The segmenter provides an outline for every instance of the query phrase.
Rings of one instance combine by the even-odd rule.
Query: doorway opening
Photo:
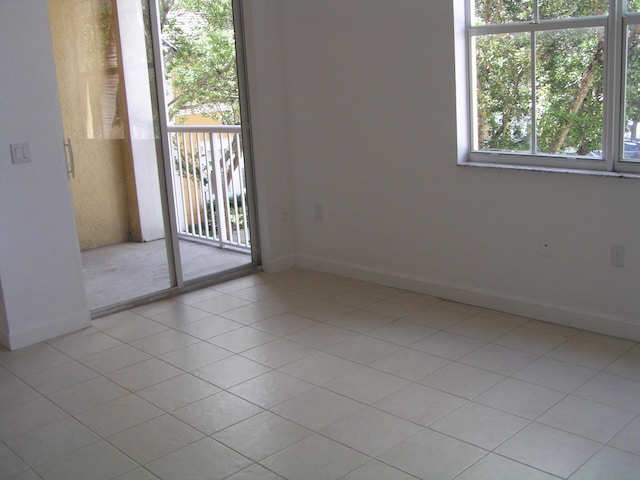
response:
[[[240,107],[242,83],[237,66],[242,53],[235,40],[239,37],[239,4],[230,0],[157,0],[83,0],[48,0],[70,181],[88,300],[94,318],[187,287],[254,270],[260,262],[254,238],[253,195],[246,116]],[[220,70],[218,84],[200,84],[199,105],[185,94],[196,91],[186,80],[197,75],[207,78]],[[207,64],[197,65],[192,58],[208,55]],[[208,28],[212,42],[202,38]],[[212,91],[208,98],[201,93]],[[212,20],[216,30],[211,34]]]

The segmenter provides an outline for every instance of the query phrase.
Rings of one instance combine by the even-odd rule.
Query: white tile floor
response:
[[[276,274],[258,274],[95,320],[91,328],[15,352],[0,351],[0,479],[130,480],[157,479],[303,480],[500,479],[640,479],[640,346],[636,343],[320,273],[298,270]]]

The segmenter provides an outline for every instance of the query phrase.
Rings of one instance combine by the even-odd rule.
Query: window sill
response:
[[[622,172],[614,172],[599,170],[594,170],[576,169],[552,167],[518,165],[498,163],[482,162],[468,162],[459,162],[458,166],[462,167],[483,168],[488,168],[536,172],[553,173],[574,174],[613,178],[640,179],[640,173]]]

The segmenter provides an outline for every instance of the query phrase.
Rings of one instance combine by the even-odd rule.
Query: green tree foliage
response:
[[[219,120],[225,124],[240,124],[239,102],[233,16],[231,0],[160,0],[162,37],[165,44],[165,73],[172,86],[173,95],[168,104],[170,117],[186,112],[202,114]]]
[[[587,155],[594,150],[601,150],[604,114],[604,28],[573,28],[564,30],[552,30],[535,34],[529,33],[482,35],[475,38],[477,147],[482,150],[527,151],[531,149],[531,131],[534,127],[538,153]],[[489,25],[516,22],[529,22],[533,20],[533,2],[529,0],[476,0],[474,25]],[[539,2],[539,19],[564,19],[607,14],[608,0],[546,0]],[[640,101],[629,103],[628,113],[637,119],[640,111]],[[535,41],[535,69],[532,69],[531,45]],[[634,72],[633,86],[639,85],[640,72]],[[640,91],[628,94],[640,100]],[[633,54],[638,56],[640,52],[635,47]]]

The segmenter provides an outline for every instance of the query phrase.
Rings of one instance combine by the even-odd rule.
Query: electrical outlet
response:
[[[610,261],[611,265],[615,267],[624,267],[625,252],[625,248],[623,245],[613,244],[612,246],[611,244]]]

